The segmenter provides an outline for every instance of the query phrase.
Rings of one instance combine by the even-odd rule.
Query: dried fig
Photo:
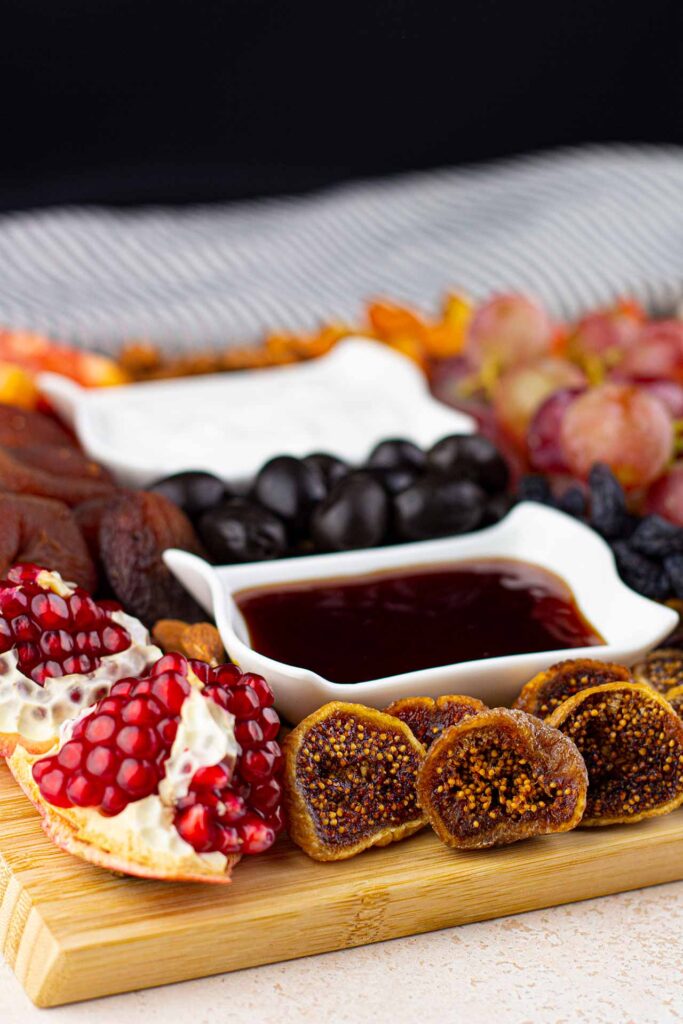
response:
[[[94,591],[97,581],[96,570],[77,524],[70,510],[62,502],[44,498],[0,492],[0,575],[4,576],[11,565],[18,562],[29,562],[47,566],[59,572],[64,579],[75,582],[88,591]]]
[[[631,681],[631,673],[624,665],[588,659],[568,659],[552,666],[545,671],[538,674],[525,685],[514,702],[513,707],[545,719],[566,699],[583,689],[593,687],[609,682],[622,681],[626,682]]]
[[[311,857],[323,861],[346,859],[372,846],[382,846],[406,837],[423,827],[425,819],[417,804],[415,785],[417,771],[426,751],[406,725],[394,717],[356,704],[331,702],[302,721],[287,737],[284,743],[287,804],[290,837]]]
[[[649,653],[645,659],[633,667],[633,676],[636,682],[646,685],[661,693],[666,693],[671,689],[683,684],[683,650],[675,648],[659,648]]]
[[[206,615],[169,571],[162,560],[164,550],[173,547],[201,555],[202,549],[193,527],[184,513],[163,496],[144,491],[136,492],[121,492],[102,516],[99,534],[101,560],[114,593],[128,611],[150,626],[160,618],[175,618],[190,622],[202,621]]]
[[[428,747],[440,736],[445,729],[460,722],[464,718],[485,711],[487,706],[478,699],[464,695],[445,695],[435,699],[428,697],[416,697],[397,700],[385,709],[385,713],[397,717],[407,725],[419,741]]]
[[[575,745],[558,731],[536,717],[521,711],[498,708],[467,718],[446,730],[430,749],[418,775],[418,799],[436,833],[445,844],[458,849],[478,849],[507,844],[533,836],[570,830],[578,824],[584,812],[588,780],[584,762]]]
[[[54,472],[43,468],[39,468],[23,463],[20,451],[0,447],[0,488],[11,492],[53,498],[63,501],[68,505],[74,505],[94,497],[116,493],[114,486],[108,479],[95,479],[70,476],[61,476],[58,471]]]
[[[666,693],[666,698],[672,706],[679,717],[679,718],[683,719],[683,685],[674,687]]]
[[[609,683],[576,693],[554,711],[548,722],[573,740],[584,758],[588,772],[589,784],[586,810],[582,825],[597,826],[619,823],[632,823],[669,812],[683,803],[683,723],[667,700],[649,687],[632,683]]]

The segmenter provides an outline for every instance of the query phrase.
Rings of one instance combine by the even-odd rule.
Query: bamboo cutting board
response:
[[[117,877],[58,851],[42,833],[38,816],[2,764],[0,768],[0,945],[31,1000],[43,1007],[264,964],[613,893],[683,878],[683,811],[634,826],[582,831],[544,838],[485,853],[455,853],[442,846],[431,831],[339,864],[316,864],[285,840],[266,856],[241,862],[231,887],[163,883]]]

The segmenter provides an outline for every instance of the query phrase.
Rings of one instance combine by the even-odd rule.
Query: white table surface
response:
[[[236,973],[48,1010],[38,1010],[28,1001],[7,965],[0,961],[0,1024],[173,1024],[186,1021],[192,1024],[385,1024],[431,1024],[630,1024],[666,1024],[683,1021],[683,882],[625,894]]]

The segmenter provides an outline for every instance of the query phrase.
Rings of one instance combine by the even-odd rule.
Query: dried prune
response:
[[[627,517],[627,507],[623,488],[609,466],[603,463],[597,463],[591,468],[588,479],[590,492],[590,525],[598,532],[608,539],[615,539],[623,536]]]
[[[346,859],[372,846],[383,846],[412,834],[425,825],[425,818],[418,806],[415,787],[417,772],[426,750],[403,722],[389,715],[355,704],[331,702],[300,723],[285,740],[285,776],[290,837],[313,859],[325,861]]]
[[[190,522],[183,512],[162,495],[142,491],[121,493],[102,516],[99,535],[101,559],[113,592],[129,613],[138,617],[150,626],[160,618],[177,618],[191,623],[205,619],[204,613],[168,570],[162,559],[163,550],[174,547],[197,554],[202,554],[201,545]]]
[[[435,699],[430,697],[419,697],[405,698],[394,702],[385,709],[385,713],[397,717],[407,725],[419,741],[428,747],[438,738],[445,729],[460,722],[464,718],[486,710],[486,705],[476,698],[464,695],[445,695]]]
[[[667,572],[659,563],[635,551],[627,540],[619,540],[612,543],[612,548],[619,573],[625,583],[638,593],[655,600],[663,600],[670,594],[671,586]]]
[[[654,514],[643,517],[638,523],[630,537],[630,543],[633,549],[644,555],[656,559],[662,559],[670,554],[683,554],[683,528],[672,523],[658,515]]]
[[[588,659],[568,659],[553,665],[545,671],[539,673],[525,684],[512,706],[545,720],[563,701],[583,689],[597,686],[607,682],[631,681],[632,677],[627,667],[619,664]]]
[[[0,492],[0,575],[4,576],[11,565],[18,562],[31,562],[59,572],[64,579],[78,584],[88,591],[94,591],[97,581],[96,570],[78,526],[73,515],[66,505],[56,500]]]
[[[69,433],[54,419],[41,413],[20,409],[14,406],[0,403],[0,446],[12,448],[22,448],[26,446],[42,445],[71,446],[77,449],[78,445],[74,437]]]
[[[446,730],[430,748],[418,775],[418,800],[438,836],[446,845],[460,849],[478,849],[504,845],[534,836],[570,830],[579,823],[585,808],[588,779],[583,759],[573,742],[543,721],[522,711],[497,708],[467,718]]]
[[[586,811],[581,825],[596,826],[634,822],[669,812],[683,803],[683,723],[667,700],[649,687],[633,683],[609,683],[577,693],[559,706],[548,720],[548,724],[559,729],[576,744],[586,763],[589,781]]]
[[[635,681],[648,686],[661,693],[665,694],[672,688],[683,684],[683,650],[675,648],[658,648],[649,653],[643,660],[635,665],[632,670]]]
[[[107,479],[102,479],[61,475],[58,469],[55,471],[26,464],[22,461],[21,451],[0,447],[0,489],[11,492],[53,498],[64,502],[68,505],[74,505],[95,497],[115,494],[115,488],[112,482]]]

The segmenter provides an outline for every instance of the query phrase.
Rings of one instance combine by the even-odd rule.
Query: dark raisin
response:
[[[663,561],[664,566],[669,582],[671,590],[676,597],[683,598],[683,553],[675,553],[665,557]]]
[[[628,541],[618,540],[612,544],[618,570],[624,582],[633,589],[644,596],[657,600],[663,600],[669,595],[671,588],[669,577],[667,572],[660,564],[632,549]]]
[[[587,510],[587,504],[585,492],[578,486],[570,486],[561,496],[557,501],[557,506],[560,510],[577,519],[583,519]]]
[[[546,478],[540,475],[530,474],[521,477],[518,485],[517,496],[519,501],[532,501],[544,504],[554,504],[550,486]]]
[[[630,540],[631,546],[640,553],[659,560],[667,556],[683,553],[683,529],[656,514],[647,516],[641,519],[632,534]]]
[[[610,468],[606,464],[596,463],[592,468],[589,475],[590,501],[590,525],[605,538],[616,539],[624,536],[626,530],[627,512],[626,501],[623,489]]]

